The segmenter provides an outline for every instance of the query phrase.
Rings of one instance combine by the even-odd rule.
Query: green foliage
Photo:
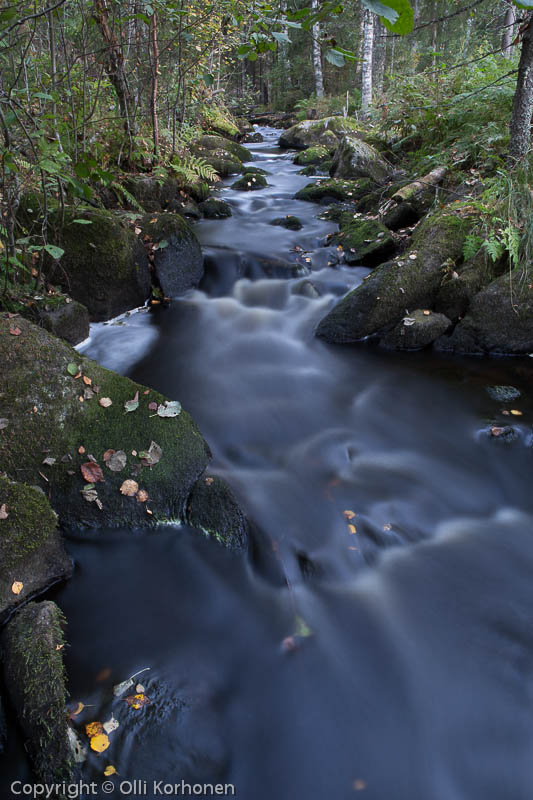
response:
[[[318,119],[334,115],[343,113],[346,105],[346,95],[327,96],[318,98],[314,94],[309,97],[304,99],[298,100],[294,105],[299,120],[303,120],[307,118],[307,114],[311,110],[315,111]],[[348,116],[353,116],[361,106],[361,91],[354,89],[350,91],[348,98]]]
[[[170,163],[170,167],[175,174],[184,181],[185,186],[195,184],[199,179],[211,182],[215,181],[218,177],[216,170],[203,158],[192,155],[183,157],[175,156]]]

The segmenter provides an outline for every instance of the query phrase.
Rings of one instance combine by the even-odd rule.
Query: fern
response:
[[[145,213],[143,208],[132,194],[121,184],[117,181],[112,180],[109,185],[115,192],[118,195],[124,200],[132,207],[141,213]]]
[[[483,242],[483,245],[493,262],[497,262],[501,258],[505,251],[505,247],[504,243],[500,239],[495,236],[492,236]]]
[[[216,170],[203,158],[191,155],[183,158],[178,162],[173,161],[170,166],[178,176],[179,176],[188,184],[192,184],[196,183],[198,179],[210,181],[215,181],[218,177]]]
[[[463,248],[463,256],[465,261],[469,261],[477,254],[484,243],[483,237],[482,236],[472,233],[466,237]]]

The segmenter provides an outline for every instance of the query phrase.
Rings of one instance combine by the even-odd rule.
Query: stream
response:
[[[181,402],[192,415],[213,451],[212,471],[228,481],[254,525],[254,544],[247,556],[232,553],[183,526],[166,526],[151,532],[101,530],[67,536],[67,547],[76,560],[75,578],[52,594],[68,618],[66,661],[72,699],[86,705],[79,724],[116,717],[120,724],[106,753],[89,755],[86,779],[101,782],[105,766],[115,766],[113,798],[126,795],[120,781],[147,781],[128,796],[157,797],[152,781],[233,784],[240,800],[490,800],[530,800],[533,795],[533,359],[459,359],[427,352],[390,354],[369,343],[339,347],[315,339],[313,330],[338,297],[361,282],[368,270],[343,266],[336,248],[323,245],[336,226],[317,217],[322,207],[292,199],[312,179],[299,175],[291,153],[277,148],[278,131],[261,127],[265,142],[248,146],[255,165],[267,170],[268,187],[251,193],[232,190],[229,178],[219,195],[233,207],[231,219],[200,221],[195,228],[206,257],[206,275],[200,288],[164,307],[140,310],[111,323],[93,324],[84,354]],[[137,679],[152,702],[136,712],[112,692],[113,685],[148,667]],[[30,775],[15,742],[0,787]],[[291,213],[303,220],[301,232],[272,226],[269,221]],[[494,388],[513,386],[522,393],[510,401]],[[513,427],[509,435],[491,437],[491,425]]]

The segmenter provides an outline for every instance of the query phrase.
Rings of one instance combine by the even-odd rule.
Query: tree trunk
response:
[[[317,98],[324,97],[324,89],[322,63],[321,56],[320,33],[320,25],[318,22],[312,27],[313,47],[313,63],[315,86],[315,91]],[[318,9],[318,0],[312,0],[312,12],[315,13]]]
[[[374,15],[369,10],[365,9],[363,27],[363,54],[362,77],[362,100],[361,109],[363,118],[367,118],[372,102],[372,83],[373,61],[374,20]]]
[[[502,33],[501,49],[504,57],[508,59],[512,58],[512,44],[514,37],[514,26],[516,19],[516,9],[514,5],[509,4],[506,11],[504,19],[504,27]]]
[[[109,15],[105,0],[94,0],[94,17],[99,28],[106,47],[104,59],[104,65],[109,79],[115,90],[126,134],[131,138],[136,132],[135,122],[133,117],[134,103],[127,78],[122,50],[109,24]]]
[[[287,87],[290,88],[292,83],[288,44],[284,42],[280,45],[279,51],[280,61],[282,66]],[[280,11],[283,18],[287,11],[287,0],[280,0]],[[289,29],[288,25],[284,24],[282,26],[282,33],[286,36],[288,36]]]
[[[157,158],[159,150],[159,130],[157,110],[158,83],[159,67],[159,51],[157,33],[157,21],[155,9],[151,19],[152,67],[152,78],[151,101],[151,111],[153,135],[154,154]]]
[[[527,26],[523,35],[518,74],[517,86],[514,94],[512,115],[510,127],[510,145],[509,156],[512,163],[520,160],[528,153],[530,142],[530,133],[533,110],[533,14],[529,12],[526,19]]]

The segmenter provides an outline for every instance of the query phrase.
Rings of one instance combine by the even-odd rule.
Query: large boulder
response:
[[[294,160],[294,163],[301,166],[316,165],[320,165],[329,159],[337,147],[330,148],[321,145],[310,147],[298,153]]]
[[[298,123],[281,134],[278,145],[283,148],[298,149],[304,150],[310,147],[323,146],[332,152],[335,150],[343,136],[348,133],[363,139],[367,134],[367,130],[363,124],[351,118],[346,118],[338,116],[333,116],[317,120],[305,120]]]
[[[235,142],[221,136],[205,134],[195,141],[192,147],[192,151],[197,155],[204,156],[210,153],[214,153],[224,157],[233,157],[233,160],[242,162],[250,160],[250,151],[245,147]]]
[[[226,202],[218,198],[208,198],[207,200],[200,204],[200,209],[205,219],[212,219],[227,218],[232,216],[231,206]]]
[[[72,573],[72,560],[65,552],[57,526],[57,518],[44,494],[38,489],[0,477],[0,582],[0,626],[15,608],[41,593],[60,580],[68,578]]]
[[[30,603],[16,615],[5,628],[1,639],[3,654],[5,683],[26,740],[26,749],[29,754],[36,776],[41,783],[51,785],[64,782],[69,783],[74,776],[75,762],[73,747],[73,733],[69,726],[66,712],[67,692],[63,653],[65,642],[63,631],[65,620],[59,608],[52,602]]]
[[[371,191],[374,187],[374,183],[368,179],[352,180],[320,179],[315,182],[308,184],[296,193],[295,199],[326,204],[334,202],[355,202],[363,197]]]
[[[342,247],[345,262],[351,265],[364,264],[368,266],[379,264],[392,254],[396,248],[396,242],[387,228],[377,220],[364,218],[359,214],[354,214],[350,212],[343,212],[339,222],[340,232],[332,237],[329,242]]]
[[[75,299],[87,307],[92,320],[100,321],[109,319],[131,309],[144,304],[151,292],[151,281],[146,250],[129,223],[106,209],[66,209],[63,219],[59,212],[55,212],[50,216],[49,233],[49,243],[60,246],[65,252],[58,263],[47,257],[46,268],[48,280],[52,283],[57,283]]]
[[[158,282],[164,294],[169,297],[175,297],[198,285],[203,275],[203,259],[201,249],[194,232],[180,215],[169,213],[145,215],[139,223],[144,243],[148,248]]]
[[[374,182],[380,184],[384,183],[394,175],[394,168],[384,158],[375,147],[357,136],[346,135],[342,140],[335,153],[330,173],[331,177],[341,179],[369,178]]]
[[[72,347],[24,319],[16,318],[16,327],[6,314],[0,314],[0,357],[2,364],[0,416],[4,421],[0,443],[0,463],[8,477],[43,489],[63,525],[70,527],[105,527],[150,525],[160,520],[183,520],[188,496],[209,462],[210,451],[190,416],[179,405],[165,406],[167,399],[159,393],[103,368],[75,351]],[[159,416],[160,412],[177,416]]]
[[[425,220],[415,234],[410,251],[392,261],[386,262],[373,271],[360,286],[346,294],[319,324],[316,335],[332,342],[353,342],[375,334],[386,332],[412,310],[419,308],[431,308],[448,264],[462,255],[464,241],[473,224],[473,218],[454,213],[450,208]]]
[[[383,337],[380,343],[382,347],[392,350],[419,350],[428,346],[449,329],[452,323],[445,315],[422,309],[418,309],[408,315]]]
[[[533,291],[527,281],[523,281],[518,267],[510,274],[504,274],[492,282],[473,297],[467,314],[456,326],[451,335],[441,337],[436,343],[436,348],[440,350],[472,354],[490,353],[501,354],[529,354],[533,352]]]
[[[83,305],[75,301],[64,302],[55,305],[50,308],[45,308],[40,311],[38,317],[40,322],[46,330],[74,345],[79,343],[86,339],[89,335],[89,316],[88,309]]]

